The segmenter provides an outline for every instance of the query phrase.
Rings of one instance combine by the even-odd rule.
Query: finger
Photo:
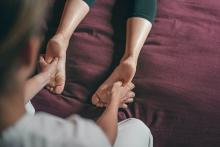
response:
[[[107,103],[101,101],[100,97],[98,97],[99,100],[96,104],[96,106],[101,107],[106,107],[107,105]]]
[[[58,58],[57,57],[53,59],[51,63],[52,65],[56,65],[58,62]]]
[[[127,92],[132,91],[130,90],[134,89],[134,84],[132,83],[130,83],[124,86],[124,87],[126,91]]]
[[[126,85],[127,86],[129,90],[131,90],[135,88],[135,85],[131,82]]]
[[[135,93],[132,91],[130,91],[126,94],[126,98],[134,98],[135,97]]]
[[[64,84],[65,78],[64,80],[62,76],[58,76],[58,74],[57,74],[55,79],[55,83],[57,83],[59,84],[56,84],[55,88],[54,92],[55,90],[55,93],[60,94],[62,93],[64,89],[65,83]]]
[[[54,82],[54,78],[51,78],[51,80],[49,84],[48,83],[48,87],[55,87],[56,85],[55,84],[57,83]]]
[[[128,105],[123,103],[121,106],[121,108],[126,109],[128,108]]]
[[[114,83],[113,86],[122,86],[122,82],[120,81],[118,81]]]
[[[131,82],[131,90],[135,88],[135,84]]]
[[[100,103],[100,107],[104,107],[105,106],[104,103]]]
[[[64,85],[60,85],[62,86],[59,85],[57,86],[55,86],[54,92],[57,94],[61,94],[62,93],[64,89]]]
[[[49,56],[46,52],[45,57],[45,61],[49,64],[53,61],[53,57]]]
[[[99,107],[100,107],[100,104],[99,103],[95,103],[97,104],[94,106]]]
[[[97,107],[101,107],[102,106],[100,102],[99,101],[96,105]]]
[[[96,92],[92,97],[92,104],[96,105],[100,100],[97,95]]]
[[[133,98],[129,98],[125,100],[124,103],[131,103],[135,100]]]
[[[49,92],[53,92],[54,90],[54,88],[50,86],[47,86],[46,88]]]
[[[49,91],[52,93],[54,90],[54,88],[52,86]]]
[[[108,104],[100,100],[98,103],[102,106],[100,107],[106,107]]]
[[[46,89],[49,90],[50,88],[50,86],[46,86]]]
[[[39,63],[42,65],[47,65],[47,64],[43,56],[40,56]]]
[[[107,107],[109,105],[107,104],[105,102],[104,107]]]

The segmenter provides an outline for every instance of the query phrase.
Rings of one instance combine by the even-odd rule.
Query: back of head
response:
[[[13,75],[15,74],[17,66],[17,60],[21,54],[22,50],[27,44],[30,37],[35,35],[40,36],[43,22],[44,22],[44,18],[48,2],[47,0],[1,0],[0,3],[0,91],[1,93],[9,87],[10,80],[13,80]]]

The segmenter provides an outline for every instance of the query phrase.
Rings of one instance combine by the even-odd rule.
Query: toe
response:
[[[96,103],[96,107],[101,107],[101,103],[97,102],[99,103]]]
[[[97,94],[93,95],[92,100],[92,104],[96,105],[100,100],[96,95]]]
[[[55,93],[57,94],[61,94],[62,93],[64,89],[64,85],[59,85],[61,86],[56,86],[54,90]]]

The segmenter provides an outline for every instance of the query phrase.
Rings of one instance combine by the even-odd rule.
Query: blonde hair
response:
[[[13,48],[20,44],[24,38],[25,37],[34,33],[37,33],[42,25],[47,5],[48,1],[46,0],[0,0],[3,1],[8,1],[4,3],[7,3],[13,5],[13,2],[20,4],[16,7],[19,7],[16,14],[17,16],[13,22],[14,22],[12,26],[7,33],[5,37],[0,43],[0,54],[6,50]],[[6,15],[8,14],[3,14]]]
[[[8,87],[7,83],[11,83],[7,80],[13,80],[12,74],[16,68],[17,64],[16,62],[20,54],[22,47],[26,47],[27,43],[31,36],[35,35],[39,35],[41,28],[42,30],[42,25],[45,21],[45,15],[48,7],[49,1],[47,0],[0,0],[0,19],[2,19],[0,25],[0,88],[1,92]]]

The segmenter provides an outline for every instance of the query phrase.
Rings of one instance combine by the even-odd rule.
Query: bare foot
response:
[[[98,107],[103,107],[109,104],[109,100],[108,97],[105,96],[109,89],[114,83],[118,81],[122,81],[124,85],[125,85],[130,82],[131,82],[135,74],[136,70],[136,63],[132,58],[128,58],[124,60],[115,68],[115,69],[108,79],[101,85],[92,97],[92,103]],[[128,105],[124,104],[120,107],[128,107],[126,106]]]
[[[66,77],[65,72],[66,54],[66,50],[68,46],[68,41],[66,41],[63,37],[59,35],[56,35],[48,42],[47,47],[45,58],[46,62],[49,63],[54,59],[52,58],[58,58],[58,62],[55,75],[55,78],[52,80],[50,82],[47,86],[47,89],[54,93],[59,94],[60,94],[63,92],[65,84]]]

